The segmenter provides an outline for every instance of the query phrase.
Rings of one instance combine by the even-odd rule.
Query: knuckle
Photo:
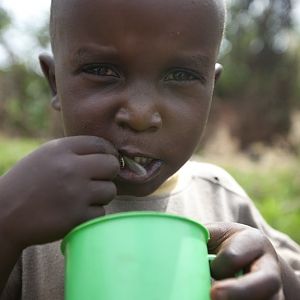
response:
[[[99,152],[108,153],[113,153],[114,151],[114,149],[111,143],[103,138],[94,136],[92,141],[97,148]]]
[[[251,246],[253,250],[254,252],[254,249],[257,254],[258,255],[262,255],[265,251],[266,253],[267,246],[270,242],[269,241],[263,232],[255,228],[248,228],[242,232],[242,236],[241,237],[245,240],[252,241],[256,241],[253,244],[249,242],[249,246]]]
[[[257,229],[253,228],[251,229],[251,233],[256,242],[256,244],[260,246],[261,251],[261,255],[264,251],[264,253],[268,253],[273,254],[274,257],[276,257],[276,253],[271,242],[270,241],[266,236],[264,233]]]
[[[266,237],[260,230],[253,228],[251,228],[251,233],[255,238],[257,240],[261,242],[265,242],[266,241]]]
[[[56,169],[58,170],[60,176],[59,177],[63,179],[67,179],[73,177],[74,175],[74,168],[73,164],[70,163],[69,160],[65,159],[60,159],[62,160],[58,160],[55,165],[56,165]]]
[[[62,139],[56,139],[52,140],[48,142],[45,144],[43,145],[46,147],[50,150],[52,150],[52,151],[56,149],[60,148],[64,146],[64,143]]]
[[[228,248],[223,250],[222,256],[223,256],[224,261],[226,261],[232,265],[238,265],[239,263],[240,258],[240,254],[238,250],[234,247],[230,247]]]

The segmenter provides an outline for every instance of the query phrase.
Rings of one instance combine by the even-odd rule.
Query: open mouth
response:
[[[144,157],[140,157],[136,156],[137,157],[130,158],[124,155],[123,155],[119,157],[120,165],[121,169],[123,169],[126,167],[127,167],[133,172],[138,175],[143,176],[147,174],[147,170],[144,168],[151,163],[152,159]]]
[[[159,160],[147,157],[138,156],[128,157],[127,155],[121,154],[120,153],[119,159],[121,171],[120,175],[123,177],[127,177],[127,176],[144,178],[151,177],[157,171],[158,171],[162,164],[163,163]]]

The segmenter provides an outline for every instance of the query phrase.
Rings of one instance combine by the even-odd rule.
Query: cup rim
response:
[[[203,225],[194,220],[187,217],[168,213],[152,211],[132,211],[128,212],[124,212],[111,214],[99,217],[85,222],[77,226],[68,233],[63,239],[61,245],[61,250],[63,254],[65,251],[65,247],[67,242],[74,233],[83,229],[84,228],[89,227],[97,223],[105,222],[106,221],[116,219],[122,219],[130,217],[135,217],[152,216],[168,218],[174,219],[178,219],[184,221],[189,222],[201,228],[205,236],[206,242],[210,239],[210,234],[207,228]]]

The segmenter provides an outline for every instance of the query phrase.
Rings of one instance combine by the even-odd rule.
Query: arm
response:
[[[73,228],[83,222],[105,214],[103,206],[109,203],[116,196],[116,188],[113,180],[119,171],[118,151],[107,141],[97,137],[77,136],[53,141],[46,144],[22,160],[0,179],[0,296],[13,267],[24,249],[32,245],[48,243],[62,238]]]
[[[2,291],[6,285],[8,279],[17,261],[21,255],[22,249],[11,239],[10,232],[5,223],[5,217],[0,218],[0,246],[1,244],[0,251],[0,296]],[[1,216],[5,216],[5,213],[7,209],[6,201],[10,196],[5,193],[4,184],[5,178],[0,176],[0,200]],[[8,298],[6,295],[4,299]],[[4,295],[0,298],[2,299]],[[18,298],[13,298],[16,299]]]
[[[0,291],[4,290],[5,285],[6,286],[9,275],[11,274],[12,270],[20,256],[21,251],[17,249],[18,248],[10,244],[7,240],[3,238],[3,234],[0,239],[0,246],[1,244],[0,251]],[[19,289],[17,288],[16,290],[12,290],[9,295],[7,293],[3,293],[3,294],[0,298],[1,299],[15,299],[13,300],[19,299],[18,297]],[[16,286],[13,287],[14,289],[21,283],[16,282]],[[15,295],[10,295],[13,293]]]

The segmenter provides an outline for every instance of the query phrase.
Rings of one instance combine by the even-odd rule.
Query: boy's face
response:
[[[102,137],[111,142],[119,152],[132,158],[137,157],[148,158],[141,162],[147,170],[147,176],[139,176],[124,168],[116,180],[118,193],[140,196],[151,193],[188,160],[197,146],[205,126],[210,106],[215,76],[215,64],[221,37],[220,22],[214,1],[190,0],[132,0],[128,1],[120,0],[65,0],[60,3],[56,13],[55,65],[41,57],[42,64],[48,68],[48,73],[54,94],[54,107],[61,111],[66,135],[90,135]]]

